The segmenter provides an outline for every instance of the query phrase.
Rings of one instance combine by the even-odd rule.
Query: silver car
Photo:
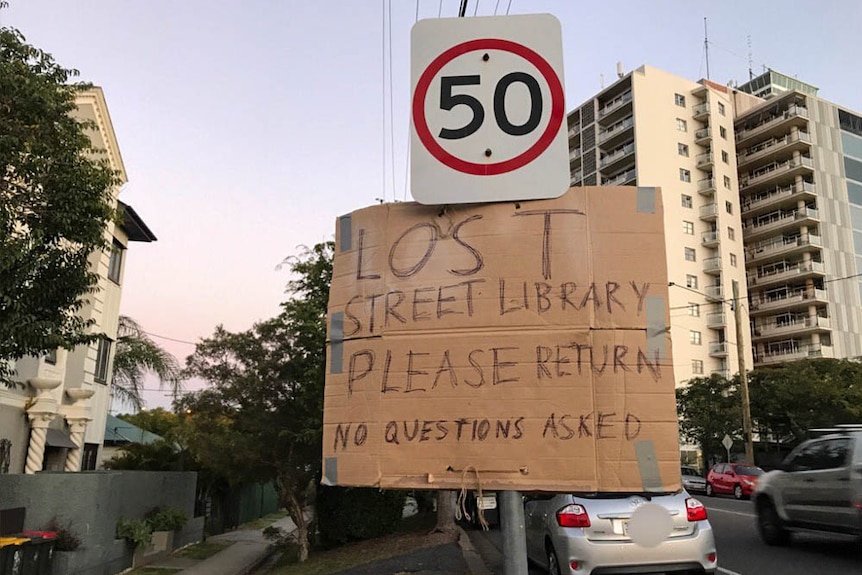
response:
[[[527,554],[532,561],[547,568],[551,575],[589,575],[602,572],[622,573],[628,568],[640,573],[715,573],[717,568],[716,550],[713,533],[704,505],[683,490],[677,493],[659,494],[638,493],[564,494],[533,494],[525,498],[525,518]],[[672,522],[671,534],[655,547],[647,547],[634,543],[628,533],[628,524],[635,510],[648,502],[661,505],[669,512]]]
[[[705,477],[701,474],[695,468],[691,467],[681,466],[681,475],[683,487],[687,492],[693,492],[706,493],[707,487],[707,483]]]

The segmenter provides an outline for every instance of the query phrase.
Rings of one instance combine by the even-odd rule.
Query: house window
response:
[[[691,182],[691,174],[689,170],[680,167],[679,172],[679,177],[681,181],[686,182]]]
[[[725,127],[723,126],[721,126],[719,127],[720,135],[723,139],[727,139],[727,131]]]
[[[103,336],[103,337],[99,339],[94,377],[95,381],[99,383],[107,383],[108,366],[110,356],[111,342],[112,341]]]
[[[687,124],[686,120],[678,118],[676,118],[676,122],[677,130],[683,132],[687,132]]]
[[[723,176],[723,184],[726,189],[731,189],[731,181],[730,177],[726,176]]]
[[[124,249],[120,242],[114,241],[111,251],[108,269],[108,278],[115,283],[119,284],[122,266],[122,262]]]
[[[684,107],[686,106],[686,101],[685,96],[681,94],[675,93],[674,97],[675,103],[677,106]]]
[[[692,196],[684,194],[682,194],[681,197],[681,203],[682,207],[687,208],[692,208],[693,205],[692,200]]]
[[[701,333],[700,331],[691,330],[690,333],[690,343],[694,345],[701,345],[702,342]]]
[[[58,350],[54,349],[45,354],[44,359],[45,363],[53,365],[56,365],[57,361],[57,351]]]
[[[684,247],[685,253],[685,260],[693,262],[696,261],[696,254],[695,249],[686,247],[685,249]]]
[[[727,228],[728,238],[731,240],[735,240],[735,231],[733,227],[729,227]]]
[[[726,201],[725,204],[726,208],[726,212],[729,214],[732,214],[733,212],[733,205],[730,201]]]
[[[725,114],[725,106],[723,103],[719,102],[718,103],[718,111],[720,115],[724,116]]]
[[[727,164],[728,162],[729,164],[729,155],[727,151],[723,150],[721,152],[721,157],[723,162]]]
[[[703,360],[692,360],[691,367],[693,374],[702,375],[703,373]]]
[[[685,144],[681,143],[678,143],[678,155],[688,157],[689,155],[689,146]]]
[[[691,275],[686,275],[686,286],[689,288],[693,289],[697,289],[698,287],[698,280],[697,276]]]
[[[693,222],[687,221],[683,221],[683,230],[684,234],[689,235],[693,235],[694,233],[694,229]]]
[[[731,266],[736,267],[737,265],[737,257],[735,254],[731,253],[730,256],[730,262]]]
[[[695,303],[689,303],[688,310],[688,314],[693,317],[699,317],[700,315],[700,308],[699,304]]]

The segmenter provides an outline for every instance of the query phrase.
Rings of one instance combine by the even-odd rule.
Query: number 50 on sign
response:
[[[425,204],[465,203],[552,198],[559,196],[568,189],[570,181],[565,113],[561,36],[560,23],[551,15],[518,16],[422,20],[413,27],[411,40],[412,110],[411,188],[414,199]]]

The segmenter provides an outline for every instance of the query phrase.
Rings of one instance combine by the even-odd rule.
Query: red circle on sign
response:
[[[558,133],[564,117],[564,93],[559,78],[549,63],[537,53],[524,45],[505,40],[488,38],[473,40],[459,44],[447,50],[434,59],[420,77],[414,93],[413,103],[413,118],[417,136],[431,155],[446,166],[463,173],[483,176],[504,174],[518,169],[532,162],[548,148]],[[425,115],[425,99],[432,80],[442,67],[457,57],[472,51],[494,49],[512,53],[526,60],[538,69],[548,84],[551,95],[551,110],[549,124],[538,140],[524,152],[506,161],[488,164],[480,164],[466,161],[447,152],[436,140],[429,129]]]

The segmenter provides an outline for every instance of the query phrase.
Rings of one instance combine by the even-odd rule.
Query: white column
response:
[[[56,414],[48,412],[35,412],[29,411],[28,415],[30,419],[31,431],[25,467],[25,474],[34,474],[42,469],[46,441],[47,429],[50,423],[54,418]]]
[[[69,450],[65,464],[65,472],[77,472],[81,470],[81,466],[84,441],[84,436],[89,419],[84,418],[78,419],[67,419],[70,429],[70,438],[76,447]]]

